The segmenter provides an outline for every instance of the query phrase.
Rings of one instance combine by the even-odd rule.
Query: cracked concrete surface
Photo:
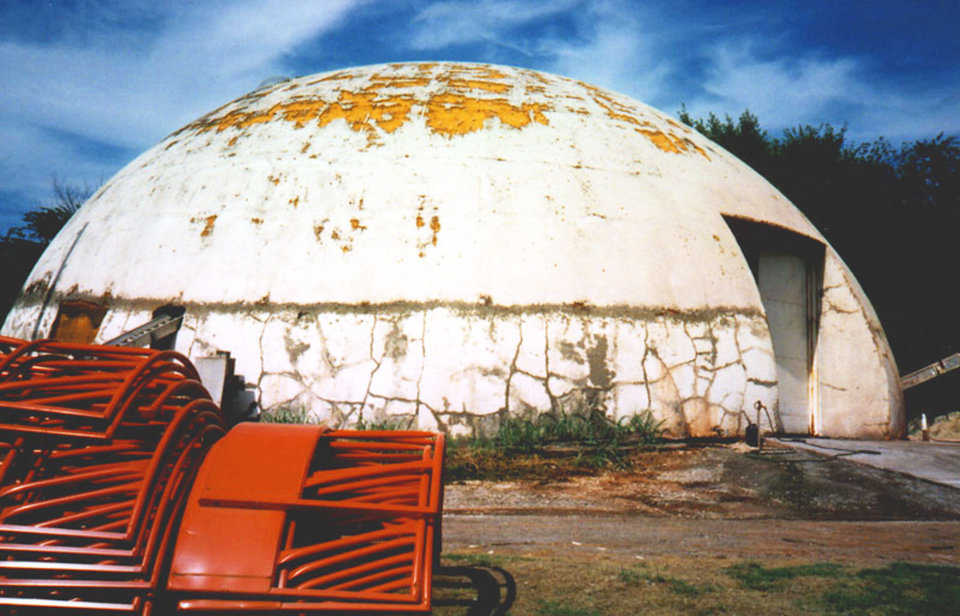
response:
[[[645,319],[571,314],[558,311],[534,314],[499,314],[487,311],[472,315],[447,308],[427,307],[421,310],[398,313],[353,315],[320,311],[251,312],[245,315],[197,314],[189,311],[178,339],[178,348],[194,358],[226,347],[236,356],[238,373],[251,376],[259,405],[267,412],[280,406],[308,407],[318,419],[337,426],[389,420],[393,425],[443,430],[456,436],[494,429],[501,414],[531,415],[599,407],[615,420],[650,410],[672,437],[742,434],[747,422],[746,414],[759,399],[773,414],[761,419],[766,428],[776,429],[777,375],[765,318],[752,313],[721,312],[702,322],[668,315]],[[122,327],[147,315],[131,314],[115,327]]]
[[[767,410],[759,419],[764,430],[779,431],[777,369],[766,318],[752,310],[718,310],[687,314],[673,310],[616,313],[546,309],[527,311],[484,304],[472,312],[461,307],[410,303],[401,310],[355,313],[302,307],[286,309],[253,305],[245,312],[222,313],[215,310],[187,310],[176,348],[193,359],[229,349],[265,413],[280,407],[305,407],[319,420],[340,427],[365,422],[388,422],[393,426],[439,430],[458,436],[493,431],[504,414],[526,416],[598,408],[617,421],[649,410],[671,437],[727,436],[742,434],[749,420],[756,420],[755,402],[761,402]],[[834,436],[888,437],[893,429],[887,409],[899,391],[890,386],[896,371],[882,368],[889,348],[839,264],[827,260],[816,365],[822,432]],[[104,339],[150,318],[148,309],[109,310],[98,335]],[[860,352],[868,344],[876,354]]]

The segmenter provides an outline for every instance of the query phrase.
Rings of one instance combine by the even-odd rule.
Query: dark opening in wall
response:
[[[825,246],[820,242],[785,229],[740,218],[723,217],[734,235],[753,274],[766,315],[774,349],[779,397],[775,430],[782,433],[817,434],[820,426],[819,383],[816,367],[816,345],[819,328]]]
[[[50,338],[63,342],[89,344],[94,341],[107,310],[105,306],[91,302],[80,300],[68,300],[60,303],[57,316],[51,329]]]

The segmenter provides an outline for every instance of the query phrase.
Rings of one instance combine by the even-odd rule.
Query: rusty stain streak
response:
[[[302,153],[306,153],[306,152],[309,148],[311,144],[309,141],[307,142],[305,142],[300,151]]]
[[[314,226],[313,231],[317,241],[322,241],[322,234],[324,230],[324,224],[318,224]]]
[[[351,246],[345,244],[341,246],[341,249],[344,254],[345,253],[349,252],[352,249]]]
[[[361,225],[359,219],[355,218],[350,219],[351,228],[355,230],[366,230],[367,226]]]
[[[177,144],[179,140],[172,140],[164,149],[164,150],[168,150],[176,144]]]
[[[271,174],[267,176],[267,180],[277,186],[280,180],[279,176],[276,177]]]
[[[239,135],[235,135],[228,141],[227,145],[231,147],[235,145],[238,139]]]
[[[204,222],[204,227],[201,232],[201,237],[207,237],[213,232],[216,219],[217,219],[217,215],[213,214],[202,219]],[[191,219],[192,222],[197,222],[196,219]]]
[[[339,233],[335,228],[331,233],[331,239],[337,240],[341,239]]]
[[[294,207],[295,209],[298,205],[299,201],[299,196],[296,196],[288,200],[288,203]]]
[[[432,239],[432,243],[435,247],[437,244],[437,235],[441,228],[438,216],[433,216],[430,223],[430,227],[433,233]]]
[[[255,217],[250,219],[253,224],[259,225],[263,223],[264,222],[262,218],[259,218]]]

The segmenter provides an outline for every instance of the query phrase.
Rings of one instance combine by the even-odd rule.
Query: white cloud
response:
[[[352,10],[369,0],[326,0],[301,4],[270,0],[266,2],[224,2],[172,7],[164,28],[147,34],[110,30],[110,24],[98,24],[97,16],[78,15],[91,29],[85,35],[76,28],[54,43],[0,42],[0,65],[5,67],[4,83],[0,91],[0,109],[5,117],[0,144],[0,170],[8,173],[16,160],[35,159],[41,153],[61,163],[70,178],[83,174],[80,170],[95,163],[51,141],[51,137],[34,127],[47,127],[126,147],[142,149],[181,125],[256,86],[263,78],[283,72],[283,58],[298,46],[334,28]],[[31,191],[38,178],[17,180]],[[49,177],[44,180],[44,190],[49,191]]]
[[[782,129],[803,124],[819,125],[825,123],[848,127],[848,135],[854,140],[871,140],[883,135],[895,141],[914,139],[922,135],[933,135],[940,131],[955,132],[960,128],[960,94],[955,87],[951,104],[950,93],[937,88],[906,92],[895,82],[878,80],[870,76],[870,67],[862,60],[850,57],[828,57],[810,53],[798,55],[787,50],[775,53],[758,40],[726,41],[714,46],[704,54],[707,64],[704,94],[685,101],[689,111],[697,118],[710,112],[737,117],[745,108],[757,115],[762,125],[776,135]]]
[[[673,68],[669,54],[662,53],[663,37],[641,24],[654,22],[641,19],[636,8],[630,8],[618,3],[595,4],[581,19],[583,35],[580,40],[551,39],[540,42],[539,50],[549,58],[547,69],[555,73],[575,78],[633,96],[645,102],[657,100],[668,87],[667,79]]]
[[[485,41],[500,42],[506,29],[566,11],[583,0],[526,1],[520,0],[481,0],[477,1],[447,1],[433,3],[421,11],[415,18],[408,45],[415,49],[440,49],[454,45]],[[514,46],[510,40],[502,40],[508,46]]]
[[[411,48],[434,50],[480,42],[491,43],[520,53],[525,63],[547,71],[583,80],[648,100],[655,98],[664,91],[664,83],[671,69],[667,54],[662,53],[663,37],[650,26],[641,25],[660,23],[648,11],[632,3],[617,0],[595,1],[570,0],[547,2],[527,2],[519,0],[482,0],[478,2],[449,1],[434,3],[416,15],[408,43]],[[561,15],[573,23],[577,31],[574,37],[552,35],[552,28],[536,28],[538,20],[557,17]]]
[[[759,59],[757,45],[742,41],[724,43],[714,46],[705,53],[707,64],[706,79],[702,84],[707,96],[688,104],[692,112],[710,111],[737,114],[747,107],[764,122],[778,126],[785,126],[802,121],[814,121],[833,105],[855,103],[865,94],[860,78],[861,66],[852,58],[834,58],[800,57],[781,55],[766,59]]]

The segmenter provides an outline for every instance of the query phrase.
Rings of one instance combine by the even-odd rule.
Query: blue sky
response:
[[[739,1],[533,0],[313,0],[158,1],[154,0],[0,0],[0,231],[17,222],[23,211],[49,200],[53,177],[66,184],[96,187],[142,151],[191,120],[252,89],[271,76],[297,76],[351,66],[403,60],[459,60],[523,66],[574,77],[624,93],[674,114],[683,102],[695,116],[711,111],[736,117],[748,107],[772,133],[800,124],[847,126],[850,139],[869,140],[883,135],[894,142],[960,133],[960,0]]]

